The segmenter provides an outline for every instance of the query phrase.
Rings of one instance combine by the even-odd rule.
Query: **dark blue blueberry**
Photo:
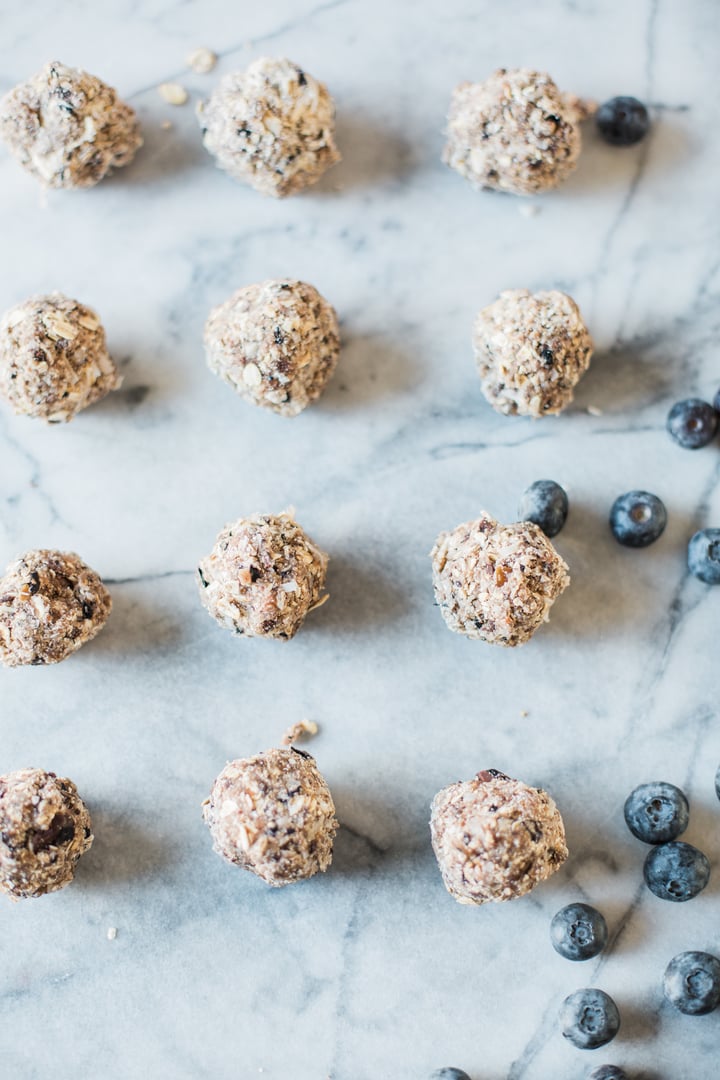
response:
[[[650,120],[646,107],[638,100],[631,96],[617,96],[602,104],[596,114],[597,127],[603,139],[608,143],[615,146],[630,146],[640,141],[649,132]]]
[[[720,765],[716,771],[715,780],[715,787],[716,795],[720,801]]]
[[[460,1069],[452,1067],[445,1067],[437,1070],[432,1073],[431,1080],[470,1080],[469,1074]]]
[[[679,788],[667,782],[653,782],[640,785],[628,797],[624,806],[624,814],[626,823],[631,832],[640,840],[649,844],[658,844],[674,840],[687,829],[689,817],[689,808],[687,798]]]
[[[635,548],[643,548],[655,542],[662,534],[666,526],[667,518],[665,506],[657,496],[647,492],[635,490],[619,496],[613,504],[610,514],[609,523],[615,539],[624,546]]]
[[[532,522],[539,526],[546,535],[551,538],[557,535],[565,524],[568,513],[568,497],[563,488],[554,481],[540,480],[535,482],[523,493],[518,510],[518,520]]]
[[[576,991],[565,999],[561,1008],[560,1019],[563,1036],[578,1049],[593,1049],[606,1044],[614,1038],[620,1028],[620,1019],[617,1007],[611,997],[599,989],[589,988]]]
[[[597,955],[606,946],[608,935],[607,924],[602,914],[590,905],[578,902],[570,904],[558,911],[552,920],[550,930],[551,943],[557,952],[566,959],[573,961],[587,960]]]
[[[700,399],[693,398],[676,402],[669,412],[666,425],[670,436],[682,447],[688,449],[702,448],[712,441],[718,430],[718,414],[713,406]]]
[[[720,413],[720,388],[716,393],[713,400],[713,406],[716,412]]]
[[[659,898],[675,902],[683,902],[691,899],[700,893],[708,883],[710,872],[710,865],[706,856],[693,846],[681,841],[673,841],[653,848],[647,855],[644,866],[644,878],[649,889]]]
[[[676,955],[669,964],[664,974],[663,987],[665,996],[670,1003],[683,1013],[689,1015],[703,1015],[711,1012],[720,1005],[720,959],[710,954],[698,951],[688,951]]]
[[[720,585],[720,528],[708,528],[695,533],[688,544],[688,568],[693,575],[703,582],[710,585]]]
[[[627,1080],[627,1075],[625,1071],[619,1067],[611,1065],[601,1065],[593,1069],[588,1075],[587,1080]]]

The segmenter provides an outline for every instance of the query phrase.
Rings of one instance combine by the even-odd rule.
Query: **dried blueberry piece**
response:
[[[649,782],[641,785],[634,789],[625,802],[624,813],[626,823],[631,832],[640,840],[649,844],[659,844],[674,840],[688,829],[689,808],[686,796],[678,787],[666,782]]]
[[[705,888],[710,876],[710,865],[706,856],[694,846],[681,841],[673,841],[652,848],[646,858],[644,866],[644,879],[650,891],[659,898],[673,902],[684,902],[693,898]]]
[[[668,414],[666,426],[670,435],[682,448],[694,450],[708,445],[714,438],[718,429],[718,413],[712,405],[698,398],[690,398],[675,403]]]
[[[530,485],[523,494],[518,509],[518,520],[529,521],[539,526],[548,538],[556,536],[562,529],[567,519],[569,504],[567,494],[559,484],[550,480],[539,480]]]
[[[696,532],[691,539],[688,546],[688,568],[693,575],[705,584],[720,585],[720,528],[710,528]]]
[[[624,546],[635,548],[644,548],[656,541],[662,534],[666,526],[667,516],[664,504],[656,495],[644,491],[634,490],[619,496],[613,504],[610,514],[609,523],[615,539]]]
[[[573,961],[583,961],[594,957],[600,953],[607,943],[608,935],[607,924],[602,914],[590,905],[578,902],[570,904],[558,911],[552,920],[550,930],[551,943],[556,951],[566,959]]]
[[[574,992],[565,999],[561,1008],[560,1018],[562,1034],[571,1044],[580,1049],[594,1049],[610,1042],[616,1035],[620,1026],[620,1017],[616,1004],[610,996],[601,990],[593,988],[586,988]]]
[[[642,140],[650,129],[650,120],[647,108],[637,99],[631,96],[617,96],[602,104],[596,113],[596,123],[600,134],[607,143],[614,146],[631,146]]]
[[[703,1015],[711,1012],[720,1005],[720,959],[708,953],[699,951],[686,951],[675,956],[668,965],[664,974],[663,985],[664,994],[668,1001],[681,1012],[688,1015]]]

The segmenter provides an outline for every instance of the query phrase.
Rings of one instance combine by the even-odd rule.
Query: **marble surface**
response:
[[[476,1080],[573,1080],[604,1060],[624,1065],[633,1077],[715,1079],[720,1017],[684,1018],[662,1003],[661,974],[672,955],[690,947],[720,952],[720,808],[711,783],[719,760],[717,635],[719,595],[686,575],[685,545],[694,528],[720,524],[719,447],[683,453],[663,433],[665,412],[676,397],[713,394],[718,385],[718,9],[715,3],[425,0],[421,3],[285,0],[263,4],[161,0],[12,5],[3,0],[0,91],[54,58],[90,69],[114,84],[139,109],[147,143],[134,164],[90,192],[43,195],[4,152],[0,156],[0,307],[56,287],[98,308],[126,377],[124,389],[66,426],[48,428],[0,409],[0,555],[2,562],[35,545],[75,549],[110,581],[116,608],[104,633],[76,656],[55,668],[1,671],[2,772],[33,764],[73,777],[92,809],[97,837],[71,888],[43,900],[0,904],[1,1073],[10,1078],[166,1078],[423,1079],[438,1065],[461,1065]],[[473,190],[439,162],[444,114],[453,84],[505,64],[545,67],[564,89],[599,98],[631,92],[653,103],[654,135],[639,148],[611,151],[588,130],[580,168],[560,191],[526,202]],[[573,509],[558,543],[574,577],[547,627],[525,648],[503,651],[449,634],[432,602],[428,553],[437,533],[486,510],[512,520],[521,490],[539,476],[566,484]],[[225,73],[262,54],[290,55],[332,88],[344,161],[307,195],[275,203],[231,182],[204,153],[191,106],[173,109],[157,96],[157,83],[178,77],[198,99]],[[274,892],[214,856],[198,807],[225,761],[275,744],[289,722],[309,716],[323,729],[310,746],[331,786],[343,825],[329,874]],[[250,408],[205,369],[200,336],[208,309],[242,284],[285,274],[311,280],[339,309],[345,338],[340,368],[321,403],[293,421]],[[436,789],[490,765],[549,788],[566,818],[571,857],[562,871],[523,901],[469,910],[446,895],[429,846],[428,805]],[[238,641],[212,624],[196,598],[192,569],[224,523],[248,512],[288,507],[331,555],[330,600],[291,644]],[[558,287],[577,298],[597,343],[597,356],[568,414],[536,423],[497,416],[482,399],[468,344],[473,313],[504,287]],[[623,827],[622,800],[637,783],[658,777],[680,784],[691,796],[689,839],[709,853],[715,874],[699,899],[677,907],[655,899],[642,885],[643,848]],[[584,984],[602,987],[618,1000],[623,1028],[611,1047],[587,1054],[564,1044],[555,1021],[562,997]],[[598,960],[572,965],[553,953],[547,934],[552,913],[580,897],[602,908],[609,920],[613,946]],[[614,496],[635,486],[658,492],[669,508],[665,537],[646,553],[619,549],[606,528]],[[203,43],[223,54],[211,76],[188,75],[184,56]]]

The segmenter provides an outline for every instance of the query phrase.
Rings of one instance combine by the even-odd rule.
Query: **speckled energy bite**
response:
[[[507,290],[493,303],[479,312],[474,323],[473,347],[485,397],[496,411],[506,414],[538,417],[560,413],[573,399],[573,389],[589,366],[594,345],[573,298],[557,290],[531,293],[527,290]]]
[[[8,401],[16,414],[40,418],[52,423],[69,421],[80,411],[119,387],[122,380],[107,350],[105,332],[96,313],[86,306],[59,293],[33,297],[9,310],[0,321],[0,395]]]
[[[14,899],[39,896],[59,890],[72,881],[77,861],[91,846],[93,839],[90,816],[72,781],[38,769],[23,769],[0,777],[0,890]]]
[[[235,389],[247,401],[270,409],[284,416],[295,416],[320,396],[338,361],[340,342],[336,312],[313,286],[296,280],[280,279],[243,287],[212,311],[205,327],[205,343],[208,366]]]
[[[438,793],[432,802],[430,827],[433,847],[447,891],[460,903],[477,905],[490,901],[503,901],[524,895],[555,872],[568,856],[562,819],[554,802],[544,791],[530,787],[495,770],[480,771],[474,779],[453,784]]]
[[[255,515],[226,526],[219,534],[211,554],[200,562],[198,569],[198,585],[202,602],[212,616],[225,628],[247,637],[257,636],[289,640],[297,633],[309,612],[327,599],[323,592],[329,556],[313,543],[288,512],[278,515]]]
[[[288,59],[261,58],[252,63],[246,71],[227,74],[207,102],[199,104],[198,112],[206,148],[216,159],[218,165],[236,179],[248,184],[263,194],[279,197],[289,195],[316,182],[328,168],[340,160],[334,133],[335,118],[334,105],[327,88]]]
[[[94,76],[55,61],[48,64],[35,76],[11,90],[0,102],[0,136],[7,144],[14,157],[47,188],[83,188],[95,185],[113,168],[128,164],[142,144],[138,119],[133,109],[119,99],[116,91]]]
[[[9,566],[0,581],[0,662],[8,667],[58,663],[94,637],[103,627],[110,613],[111,599],[99,576],[75,554],[49,550],[34,550],[28,552]]]
[[[440,534],[431,553],[435,598],[447,626],[453,631],[494,644],[514,646],[527,642],[547,618],[553,602],[570,583],[568,567],[540,528],[531,522],[502,525],[484,511],[477,520],[462,524],[450,532]]]
[[[228,861],[254,873],[272,886],[279,887],[308,878],[329,867],[332,857],[333,840],[338,827],[332,796],[311,755],[293,748],[272,749],[248,759],[239,759],[229,763],[216,779],[209,798],[203,805],[203,815],[213,838],[215,851]]]

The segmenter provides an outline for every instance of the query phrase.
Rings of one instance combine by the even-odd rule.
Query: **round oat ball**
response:
[[[0,321],[0,395],[8,401],[16,414],[40,418],[51,423],[68,422],[80,411],[119,387],[122,381],[107,349],[105,332],[96,313],[88,307],[59,293],[33,297],[9,310]]]
[[[289,513],[277,515],[257,515],[231,523],[219,533],[211,554],[201,561],[198,568],[198,583],[201,601],[212,616],[224,627],[239,635],[289,640],[297,633],[309,612],[324,603],[328,594],[323,595],[328,557],[306,534]]]
[[[248,759],[240,759],[230,762],[215,780],[209,799],[203,805],[203,816],[211,832],[215,851],[228,861],[252,872],[272,886],[279,887],[308,878],[328,868],[331,862],[334,837],[338,827],[332,796],[311,755],[292,747],[288,749],[272,749]]]
[[[450,532],[440,534],[431,553],[435,599],[447,625],[452,631],[493,644],[513,647],[527,642],[548,617],[552,604],[570,583],[567,565],[538,526],[530,522],[502,525],[484,511],[477,520],[462,524]]]
[[[10,564],[0,582],[0,662],[8,667],[53,664],[61,661],[97,635],[104,625],[110,613],[112,601],[99,576],[75,554],[49,550],[32,550]]]
[[[574,388],[589,366],[593,350],[593,343],[576,304],[570,296],[556,290],[531,293],[527,290],[507,290],[493,303],[479,312],[474,323],[473,347],[484,395],[495,410],[504,414],[537,417],[560,413],[573,399]]]
[[[555,187],[575,169],[581,148],[580,120],[587,110],[578,99],[561,93],[548,74],[527,69],[499,69],[483,83],[462,82],[454,91],[448,116],[447,139],[442,160],[479,188],[489,188],[521,195],[531,195]]]
[[[341,159],[335,143],[335,113],[333,101],[325,86],[288,59],[261,58],[253,62],[245,71],[232,73],[225,76],[207,102],[198,104],[198,113],[206,149],[216,159],[217,165],[236,179],[248,184],[263,194],[278,197],[290,195],[318,181],[325,171]]]
[[[563,821],[555,804],[548,794],[492,769],[479,772],[474,779],[453,784],[439,792],[433,800],[430,821],[432,844],[446,888],[459,903],[468,904],[503,901],[522,896],[553,874],[568,857]]]
[[[90,816],[72,781],[38,769],[23,769],[0,777],[0,890],[14,899],[39,896],[59,890],[72,882],[77,861],[91,846],[93,839]]]
[[[283,416],[295,416],[320,396],[337,365],[340,343],[337,317],[333,308],[313,286],[300,281],[279,279],[241,288],[211,312],[205,328],[205,344],[208,366],[250,403],[265,407]]]
[[[115,90],[94,76],[55,61],[48,64],[35,76],[11,90],[0,102],[0,137],[5,141],[14,157],[47,188],[83,188],[95,185],[114,167],[127,166],[142,143],[138,119],[133,109],[119,99]]]

